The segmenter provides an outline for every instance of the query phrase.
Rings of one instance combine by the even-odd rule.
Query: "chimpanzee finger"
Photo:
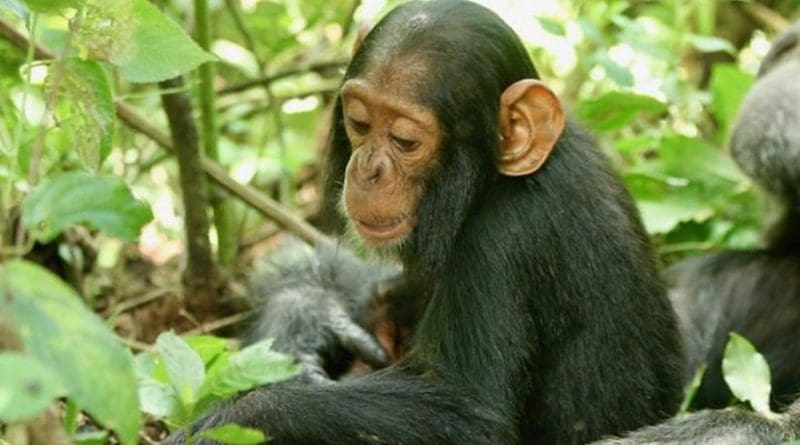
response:
[[[324,370],[321,358],[315,354],[301,354],[296,358],[302,369],[302,376],[303,378],[315,383],[328,383],[332,381]]]
[[[389,356],[382,346],[375,337],[354,322],[343,310],[339,309],[331,312],[330,328],[345,349],[356,355],[360,359],[369,365],[376,368],[381,368],[389,365]]]

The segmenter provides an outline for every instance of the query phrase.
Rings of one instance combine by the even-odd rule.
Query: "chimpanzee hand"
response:
[[[275,350],[287,353],[298,359],[307,378],[318,381],[337,377],[347,370],[355,357],[372,366],[381,367],[388,365],[388,356],[376,338],[363,328],[363,324],[376,287],[379,282],[399,271],[394,267],[369,265],[342,248],[328,247],[311,254],[291,255],[288,259],[285,252],[269,262],[254,275],[253,286],[258,296],[264,300],[261,312],[245,342],[252,342],[264,338],[273,338]]]

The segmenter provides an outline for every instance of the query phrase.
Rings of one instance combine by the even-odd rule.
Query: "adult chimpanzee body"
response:
[[[764,249],[720,252],[686,260],[670,268],[667,275],[675,282],[671,294],[687,341],[691,368],[707,363],[708,369],[694,403],[699,406],[723,406],[730,402],[731,394],[721,375],[721,356],[730,331],[738,332],[749,338],[766,357],[772,370],[773,405],[784,406],[800,395],[800,344],[797,340],[800,316],[800,106],[800,21],[777,39],[762,64],[758,80],[745,99],[729,143],[732,154],[740,166],[757,182],[783,202],[781,217],[770,231],[767,245]],[[681,444],[690,445],[778,445],[787,441],[800,439],[800,400],[796,400],[779,416],[767,417],[737,408],[721,410],[705,410],[632,432],[624,438],[601,441],[597,445]]]
[[[526,51],[516,35],[493,12],[463,0],[405,4],[388,15],[367,36],[347,70],[335,112],[328,160],[327,201],[339,207],[350,230],[372,249],[401,259],[406,279],[427,301],[409,352],[398,364],[365,376],[328,384],[283,383],[252,391],[215,409],[195,426],[201,428],[232,422],[266,430],[276,444],[519,444],[576,444],[657,421],[673,413],[680,399],[682,355],[675,319],[657,272],[649,243],[631,199],[605,160],[580,128],[565,118],[558,98],[539,81]],[[181,432],[167,443],[184,443]]]
[[[709,367],[695,398],[695,406],[720,407],[728,405],[732,396],[721,375],[721,356],[730,331],[737,332],[750,339],[766,358],[772,370],[774,406],[785,406],[800,394],[800,342],[796,339],[800,326],[800,21],[777,39],[762,64],[758,80],[744,101],[729,142],[730,150],[735,160],[748,175],[780,201],[781,214],[769,232],[766,246],[762,249],[725,251],[697,257],[679,263],[668,269],[667,276],[672,283],[670,295],[681,322],[681,328],[687,341],[690,370],[704,364]]]

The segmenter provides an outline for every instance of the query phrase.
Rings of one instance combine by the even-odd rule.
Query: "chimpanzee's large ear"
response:
[[[501,140],[500,151],[497,164],[500,173],[510,176],[521,176],[535,172],[543,165],[563,131],[565,126],[565,115],[560,100],[550,89],[538,80],[525,79],[512,84],[503,92],[500,102],[499,124]]]

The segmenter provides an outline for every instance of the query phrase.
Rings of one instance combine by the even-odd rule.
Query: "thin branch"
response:
[[[202,158],[202,169],[215,182],[250,206],[311,244],[318,244],[332,241],[307,222],[293,215],[292,211],[262,194],[250,186],[236,182],[218,163]],[[166,133],[153,125],[130,106],[122,102],[115,103],[118,118],[126,125],[132,129],[145,135],[170,152],[174,152],[172,142]],[[27,38],[5,22],[0,19],[0,34],[23,50],[27,50],[29,43]],[[35,56],[40,59],[52,59],[53,54],[38,46],[35,50]]]
[[[177,293],[177,291],[169,289],[159,288],[150,291],[138,297],[122,301],[114,306],[114,313],[119,314],[123,313],[156,300],[164,297],[173,293]]]
[[[187,337],[197,335],[205,334],[216,331],[220,329],[240,323],[252,315],[254,311],[247,311],[219,319],[203,324],[191,330],[181,333],[181,337]]]
[[[270,84],[278,80],[288,77],[309,72],[316,72],[327,71],[333,69],[342,68],[347,65],[349,59],[344,58],[334,60],[318,62],[283,70],[261,78],[254,79],[223,88],[217,92],[220,96],[240,92],[249,89]]]
[[[130,338],[116,337],[117,341],[128,347],[133,350],[149,352],[155,352],[155,346]]]
[[[739,4],[746,14],[763,26],[767,26],[776,32],[781,32],[790,26],[790,22],[778,13],[764,5],[757,3],[748,3]]]

